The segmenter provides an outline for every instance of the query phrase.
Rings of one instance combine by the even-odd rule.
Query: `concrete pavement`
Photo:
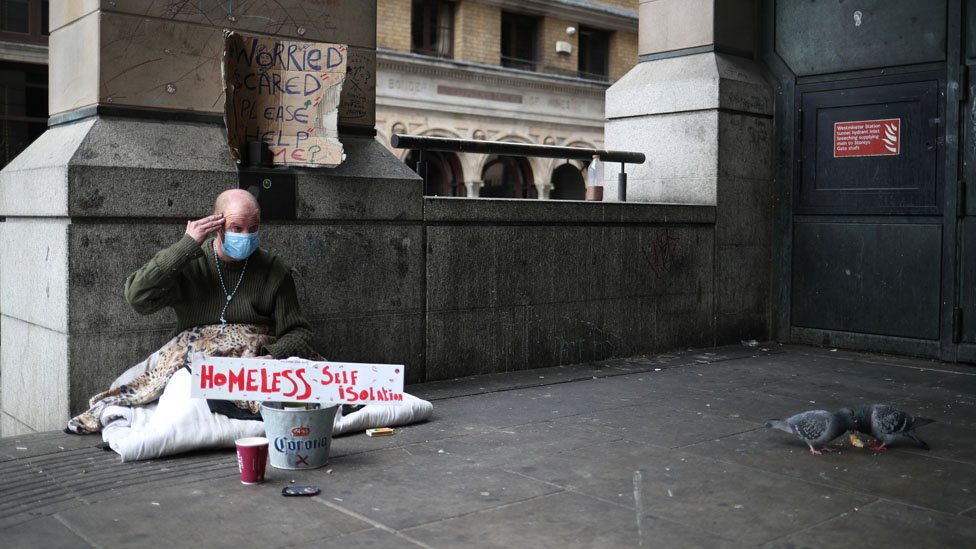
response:
[[[407,390],[435,403],[432,421],[398,429],[396,436],[372,439],[360,434],[335,438],[328,467],[303,473],[271,469],[264,485],[244,486],[238,482],[233,450],[210,451],[145,462],[120,463],[116,454],[93,448],[100,438],[48,433],[0,439],[0,547],[145,547],[151,544],[239,547],[675,547],[976,546],[976,368],[921,360],[772,344],[768,347],[708,349],[414,385]],[[814,408],[829,408],[885,401],[938,421],[919,430],[932,451],[898,447],[877,454],[837,440],[839,452],[813,457],[798,439],[762,427],[764,420]],[[290,482],[321,485],[323,493],[313,498],[282,498],[279,490]]]

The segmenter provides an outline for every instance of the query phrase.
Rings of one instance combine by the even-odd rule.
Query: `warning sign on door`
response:
[[[884,119],[878,120],[840,122],[834,123],[834,157],[894,156],[900,154],[900,119]]]

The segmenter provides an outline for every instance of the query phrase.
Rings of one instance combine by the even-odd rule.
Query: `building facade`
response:
[[[637,62],[637,0],[580,1],[576,0],[379,0],[377,18],[377,92],[376,127],[379,139],[412,168],[418,159],[415,151],[393,149],[389,144],[392,134],[404,134],[594,148],[604,148],[604,98],[607,87],[629,71]],[[582,199],[584,190],[583,162],[473,154],[427,153],[429,195],[505,198]]]
[[[47,0],[0,0],[0,170],[46,130],[48,113],[47,96],[48,33],[49,6]]]

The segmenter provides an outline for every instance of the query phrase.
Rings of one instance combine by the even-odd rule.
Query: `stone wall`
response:
[[[426,379],[447,379],[463,375],[510,371],[638,355],[677,347],[710,345],[713,337],[712,305],[714,209],[708,207],[517,200],[429,199],[425,199],[426,259]]]
[[[303,171],[296,176],[297,222],[265,221],[263,243],[295,266],[302,308],[314,326],[315,347],[333,361],[405,363],[407,383],[636,355],[679,347],[709,345],[714,336],[715,208],[706,206],[673,206],[549,201],[422,198],[420,180],[373,139],[346,137],[347,161],[336,169]],[[236,172],[222,145],[220,125],[100,117],[56,126],[43,136],[41,144],[63,143],[63,149],[31,148],[2,174],[5,222],[0,224],[2,312],[0,322],[3,358],[1,429],[4,436],[35,430],[57,429],[123,370],[145,357],[169,338],[175,322],[170,310],[143,317],[130,310],[121,293],[125,277],[160,249],[180,238],[187,219],[205,215],[218,191],[236,186]],[[29,183],[36,192],[24,200],[9,200],[18,187]],[[37,406],[37,387],[44,387],[44,406]],[[210,145],[189,151],[189,143]]]

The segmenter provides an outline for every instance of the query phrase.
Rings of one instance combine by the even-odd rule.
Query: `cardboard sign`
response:
[[[900,154],[900,119],[883,119],[879,120],[841,122],[834,123],[834,157],[896,156]]]
[[[376,404],[399,405],[403,399],[403,365],[393,365],[260,359],[250,358],[214,357],[196,355],[191,358],[192,383],[191,397],[211,399],[307,403],[327,405],[338,404]]]
[[[346,45],[285,40],[227,32],[222,68],[226,99],[224,116],[233,157],[238,161],[244,160],[248,142],[263,142],[269,150],[272,163],[278,165],[316,167],[335,166],[341,163],[344,151],[337,132],[338,105],[347,67],[347,49]]]

